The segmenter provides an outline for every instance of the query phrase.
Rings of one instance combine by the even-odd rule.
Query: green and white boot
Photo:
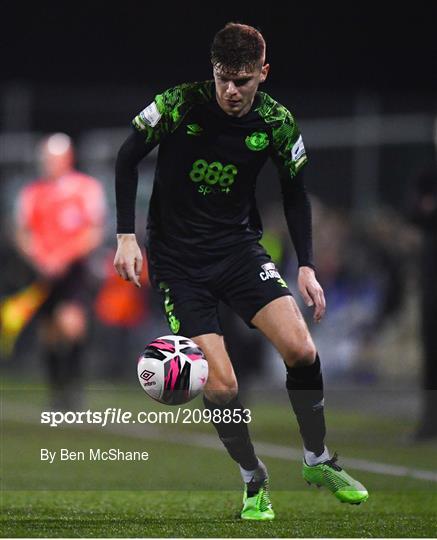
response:
[[[366,501],[369,496],[368,492],[364,486],[344,471],[337,463],[338,455],[335,453],[333,457],[319,464],[311,466],[307,465],[305,461],[303,463],[303,469],[302,473],[304,478],[308,484],[314,484],[318,487],[325,486],[333,493],[335,497],[343,503],[355,504],[359,504]]]

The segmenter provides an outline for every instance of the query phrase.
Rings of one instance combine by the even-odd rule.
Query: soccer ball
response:
[[[188,402],[198,395],[203,389],[208,377],[208,364],[202,350],[191,340],[185,337],[172,335],[158,338],[148,344],[138,361],[137,371],[140,384],[144,391],[155,400],[168,405],[176,405]]]

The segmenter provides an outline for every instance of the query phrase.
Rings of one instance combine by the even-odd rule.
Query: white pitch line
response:
[[[67,427],[73,429],[98,431],[140,439],[164,441],[168,444],[182,444],[188,446],[199,447],[222,451],[223,447],[217,436],[192,432],[184,434],[178,433],[170,434],[168,430],[145,424],[116,424],[108,425],[103,428],[93,424],[72,424]],[[417,469],[361,459],[342,457],[342,464],[353,469],[372,473],[398,477],[404,477],[433,482],[437,482],[437,471]],[[301,449],[259,441],[255,441],[256,451],[262,456],[290,461],[302,461],[302,453]],[[8,408],[14,409],[14,413],[5,415],[5,402],[2,403],[2,420],[6,419],[26,423],[31,423],[39,425],[40,417],[36,415],[34,408],[15,404],[8,404]]]

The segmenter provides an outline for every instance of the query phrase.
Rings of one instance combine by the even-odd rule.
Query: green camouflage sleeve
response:
[[[276,126],[272,127],[273,140],[274,159],[278,166],[289,173],[291,177],[294,177],[306,163],[308,159],[302,137],[298,127],[291,113],[284,107],[280,106],[282,115],[282,121]]]
[[[272,156],[279,169],[292,177],[294,177],[305,164],[308,160],[301,134],[294,118],[289,110],[274,100],[267,94],[261,92],[261,103],[257,110],[266,123],[271,127],[273,140],[272,149]]]
[[[139,131],[145,135],[146,143],[153,143],[157,144],[161,142],[163,138],[177,129],[184,117],[193,105],[209,99],[210,93],[210,85],[207,81],[206,83],[186,83],[167,90],[160,94],[156,95],[154,101],[134,118],[132,122],[133,126]]]

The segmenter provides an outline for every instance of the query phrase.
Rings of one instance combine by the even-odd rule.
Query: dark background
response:
[[[43,1],[38,2],[2,1],[2,31],[3,66],[1,75],[3,80],[14,79],[39,83],[51,82],[119,84],[125,82],[139,83],[157,79],[170,83],[209,76],[208,50],[213,34],[228,21],[237,21],[255,25],[263,32],[268,44],[268,59],[272,62],[271,85],[289,84],[300,90],[348,90],[358,87],[381,91],[398,91],[402,89],[436,91],[436,43],[437,9],[434,2],[401,3],[397,2],[355,2],[349,7],[343,2],[330,2],[328,6],[318,2],[266,2],[259,7],[253,2],[234,2],[231,6],[217,2],[184,2],[172,3],[139,1],[107,2],[92,0],[87,2]]]

